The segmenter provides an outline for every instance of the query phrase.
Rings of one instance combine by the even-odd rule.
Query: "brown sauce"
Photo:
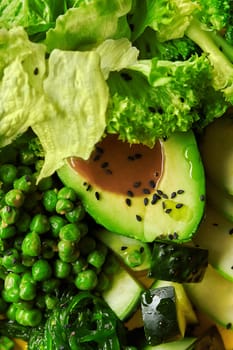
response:
[[[73,168],[84,177],[89,184],[93,185],[97,185],[104,190],[128,195],[128,197],[133,197],[134,195],[143,196],[150,193],[157,186],[163,170],[163,155],[161,143],[158,141],[153,149],[140,144],[135,144],[131,145],[127,142],[123,142],[117,139],[116,135],[108,135],[98,144],[96,146],[90,158],[86,160],[74,157],[70,158],[70,163]]]

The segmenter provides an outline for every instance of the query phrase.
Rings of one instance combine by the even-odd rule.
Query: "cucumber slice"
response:
[[[229,220],[233,222],[233,195],[231,195],[227,193],[219,187],[218,187],[209,181],[207,181],[206,185],[207,197],[209,202],[221,213]]]
[[[140,304],[141,295],[144,290],[144,288],[123,266],[119,266],[118,270],[112,275],[111,283],[111,287],[102,293],[102,297],[116,314],[120,320],[126,320],[130,317]]]
[[[152,258],[151,267],[149,270],[149,277],[153,277],[157,279],[166,280],[183,283],[184,282],[197,282],[201,281],[204,275],[206,268],[208,264],[208,250],[186,245],[179,243],[158,242],[154,242],[152,254]]]
[[[143,350],[186,350],[196,342],[196,338],[192,337],[188,338],[184,338],[180,340],[175,341],[161,344],[153,346],[149,345],[146,345],[144,348],[143,346]]]
[[[196,234],[193,239],[193,242],[201,247],[209,250],[209,261],[212,266],[217,269],[219,273],[229,280],[233,281],[233,271],[232,267],[233,263],[232,259],[233,253],[233,223],[227,219],[217,210],[208,204],[205,210],[205,216]]]
[[[146,270],[150,267],[151,261],[151,252],[150,248],[148,244],[135,239],[114,233],[104,229],[102,229],[95,232],[95,236],[105,244],[109,248],[122,260],[124,264],[131,268],[134,271],[141,271]]]
[[[155,345],[166,342],[182,338],[184,335],[184,315],[180,311],[178,307],[177,299],[175,289],[173,286],[158,287],[160,288],[149,289],[142,294],[141,302],[142,316],[144,325],[144,329],[146,340],[149,345]]]
[[[185,283],[184,286],[188,296],[197,309],[206,314],[215,322],[222,326],[226,328],[233,329],[233,283],[222,276],[210,265],[209,265],[206,271],[205,275],[203,279],[200,283]]]
[[[186,322],[184,323],[191,324],[197,324],[198,320],[195,312],[191,303],[183,286],[181,283],[171,281],[157,280],[152,284],[151,289],[156,288],[168,286],[173,286],[175,289],[178,305],[179,308],[183,314]]]

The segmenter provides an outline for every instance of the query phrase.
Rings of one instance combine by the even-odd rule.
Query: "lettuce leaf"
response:
[[[66,50],[84,50],[92,48],[105,40],[109,38],[116,39],[123,37],[130,38],[130,30],[126,16],[130,10],[132,0],[93,0],[87,1],[83,0],[75,3],[75,7],[69,8],[64,15],[58,17],[57,19],[55,28],[48,30],[45,41],[49,52],[50,52],[55,48]]]
[[[94,52],[68,52],[55,49],[52,53],[49,60],[49,73],[44,82],[44,91],[47,99],[50,103],[48,111],[45,110],[46,118],[38,123],[33,124],[32,128],[39,138],[45,151],[45,161],[38,180],[51,174],[63,165],[64,159],[70,156],[78,156],[87,159],[92,151],[94,146],[100,139],[104,132],[106,124],[106,112],[108,101],[108,88],[100,68],[100,56]]]
[[[28,1],[24,0],[20,1],[16,0],[1,0],[0,5],[0,27],[3,27],[7,29],[10,29],[14,27],[20,26],[24,27],[28,34],[32,35],[36,33],[43,32],[47,31],[49,28],[54,26],[56,19],[59,15],[64,13],[67,9],[65,0],[38,0]]]

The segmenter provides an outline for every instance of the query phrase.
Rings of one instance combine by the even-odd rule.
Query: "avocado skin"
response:
[[[64,166],[58,170],[58,175],[64,184],[73,188],[78,194],[83,203],[86,210],[95,220],[100,225],[113,232],[138,239],[145,242],[151,242],[157,238],[170,241],[171,240],[182,242],[191,240],[193,235],[196,231],[203,215],[205,203],[205,179],[203,166],[196,140],[192,131],[185,133],[176,133],[167,139],[161,141],[164,157],[164,170],[159,182],[150,194],[142,196],[134,196],[131,200],[131,204],[129,207],[126,203],[127,196],[122,194],[104,190],[97,185],[87,184],[86,179],[71,167],[68,158],[65,162]],[[145,198],[149,202],[145,206]]]

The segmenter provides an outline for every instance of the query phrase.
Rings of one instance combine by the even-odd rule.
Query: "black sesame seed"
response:
[[[205,195],[203,194],[201,195],[200,196],[200,200],[203,201],[205,200]]]
[[[183,207],[183,204],[182,203],[178,203],[177,205],[176,203],[176,208],[179,209]]]
[[[97,200],[100,200],[100,196],[99,192],[95,192],[95,196]]]
[[[167,214],[170,214],[172,210],[173,209],[169,208],[165,210],[166,215]]]
[[[33,72],[35,74],[33,75],[38,75],[39,74],[39,70],[38,67],[36,67]]]
[[[156,111],[156,110],[153,106],[149,106],[148,109],[150,112],[155,113]]]
[[[88,183],[86,190],[87,191],[91,190],[92,186],[89,184]]]
[[[141,182],[140,181],[136,181],[135,183],[134,181],[133,187],[136,188],[140,187],[141,186]]]
[[[142,217],[140,215],[136,215],[136,220],[140,222],[142,221]]]
[[[166,203],[164,202],[162,202],[162,208],[165,209],[166,207]]]
[[[148,198],[144,198],[144,204],[146,207],[149,203],[149,199]]]
[[[226,329],[230,329],[232,327],[232,323],[229,322],[226,326]]]
[[[140,250],[141,255],[144,251],[144,247],[140,247],[139,252]]]
[[[161,197],[159,195],[155,194],[154,194],[152,198],[151,203],[152,205],[156,204],[159,199],[161,199]]]
[[[127,206],[131,206],[131,199],[130,198],[126,198],[125,203],[126,201]]]
[[[109,163],[108,162],[104,162],[101,164],[101,168],[105,168],[108,167]]]
[[[164,193],[162,194],[162,198],[167,199],[168,199],[168,195]]]
[[[170,240],[173,240],[174,238],[173,234],[169,234],[168,237]]]
[[[157,178],[159,176],[159,172],[156,172],[155,175]]]
[[[135,157],[134,159],[134,156],[130,156],[132,155],[128,156],[128,160],[133,161],[134,161]]]
[[[151,193],[149,189],[147,188],[145,188],[142,190],[144,194],[150,194]]]
[[[176,192],[172,192],[170,197],[173,198],[175,198],[177,194]]]
[[[142,154],[138,153],[136,153],[134,157],[136,158],[134,159],[141,159],[142,158]]]
[[[126,246],[121,246],[120,250],[121,249],[123,251],[128,249],[128,247]]]
[[[163,191],[161,190],[157,190],[157,192],[161,197],[163,195]]]
[[[100,156],[102,155],[98,154],[94,156],[93,161],[97,161],[102,157]]]
[[[83,186],[86,186],[87,184],[87,182],[83,182]]]
[[[130,189],[129,191],[128,189],[127,194],[129,197],[133,197],[134,195],[134,194]]]
[[[178,233],[176,232],[174,232],[173,235],[174,239],[178,239],[179,237]]]
[[[156,186],[156,184],[154,180],[150,180],[149,182],[149,186],[152,188],[155,188]]]
[[[108,175],[112,175],[113,174],[112,170],[108,168],[109,169],[105,169],[105,173]]]
[[[179,194],[183,194],[184,192],[184,190],[180,189],[176,192]]]
[[[101,154],[105,153],[104,152],[103,148],[102,148],[98,146],[96,146],[96,151]]]
[[[233,228],[232,228],[229,230],[229,234],[232,235],[233,235]]]

